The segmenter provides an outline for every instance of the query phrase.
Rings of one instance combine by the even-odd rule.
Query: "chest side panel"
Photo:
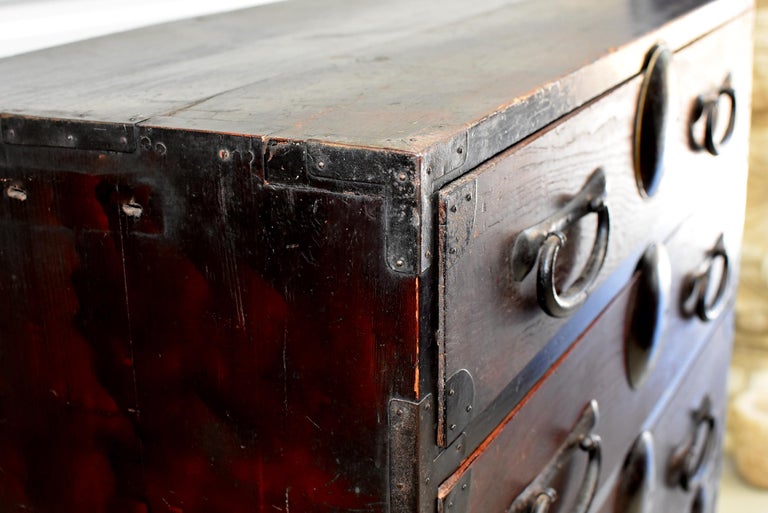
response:
[[[2,277],[2,411],[3,469],[0,504],[25,504],[39,511],[132,511],[178,509],[186,511],[270,511],[274,509],[382,511],[387,499],[387,405],[392,395],[410,397],[416,393],[417,279],[392,271],[385,259],[384,201],[374,194],[268,185],[264,180],[258,141],[154,131],[151,150],[120,156],[72,151],[48,163],[52,168],[29,167],[35,159],[11,151],[2,175],[6,192],[0,210]]]

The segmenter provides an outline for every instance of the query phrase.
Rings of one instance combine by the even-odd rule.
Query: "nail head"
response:
[[[143,207],[139,204],[132,200],[122,205],[122,210],[125,215],[132,217],[136,219],[140,218],[143,212]]]
[[[16,185],[11,185],[6,188],[6,195],[8,198],[23,202],[27,200],[27,192],[22,188]]]

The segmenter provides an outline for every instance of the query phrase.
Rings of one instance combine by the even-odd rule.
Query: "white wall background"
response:
[[[159,23],[276,2],[281,0],[74,0],[0,0],[0,57],[9,56],[42,48]]]

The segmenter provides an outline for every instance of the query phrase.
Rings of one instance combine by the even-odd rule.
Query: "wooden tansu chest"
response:
[[[751,80],[752,3],[748,0],[394,1],[291,1],[128,32],[1,60],[0,69],[0,512],[349,513],[712,512],[718,477],[745,190]]]

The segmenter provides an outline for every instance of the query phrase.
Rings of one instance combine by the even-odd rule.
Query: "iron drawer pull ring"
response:
[[[571,511],[574,513],[586,513],[594,497],[598,485],[601,462],[601,451],[600,438],[595,435],[590,435],[585,438],[578,444],[578,448],[588,453],[588,462],[587,467],[579,494],[576,503]],[[535,501],[530,513],[548,513],[552,504],[557,500],[557,494],[553,488],[547,488],[538,495]]]
[[[729,87],[722,87],[719,92],[716,100],[710,102],[708,109],[706,123],[705,144],[708,151],[713,155],[718,155],[720,146],[726,143],[732,135],[735,126],[736,104],[735,92],[733,88]],[[723,96],[730,100],[730,107],[728,124],[725,132],[719,142],[715,141],[714,130],[717,120],[719,109],[720,100]]]
[[[672,455],[670,467],[670,483],[680,485],[685,491],[692,490],[694,482],[701,472],[708,457],[714,449],[717,434],[715,418],[711,411],[712,407],[710,398],[705,396],[700,407],[693,412],[694,428],[691,440],[685,443]]]
[[[536,225],[525,230],[516,238],[511,251],[512,275],[516,281],[522,281],[530,272],[535,264],[537,257],[541,257],[537,274],[537,297],[540,307],[549,315],[555,317],[564,317],[569,315],[584,303],[601,270],[607,254],[610,224],[608,207],[605,202],[606,192],[606,178],[602,168],[598,168],[590,176],[578,194],[574,197],[558,212]],[[566,243],[565,231],[589,213],[597,213],[597,233],[592,251],[580,277],[564,292],[558,293],[555,282],[555,270],[559,251]]]
[[[701,270],[693,274],[690,278],[689,293],[688,298],[695,298],[695,314],[703,321],[710,321],[717,318],[725,305],[725,299],[729,284],[731,271],[729,258],[724,243],[724,238],[722,233],[713,248],[707,252],[706,260],[702,265]],[[708,294],[715,267],[715,262],[719,257],[723,263],[723,268],[717,290],[713,298],[708,302]]]
[[[694,148],[698,150],[705,149],[711,154],[717,156],[720,152],[721,146],[728,142],[734,131],[736,114],[736,96],[734,88],[730,84],[731,80],[730,75],[715,95],[709,97],[703,96],[698,97],[694,106],[692,120],[689,127],[689,137]],[[729,115],[727,128],[718,142],[714,134],[720,112],[720,107],[722,98],[727,98],[729,105]],[[705,115],[705,122],[704,145],[700,144],[696,139],[693,133],[693,127],[700,119]]]
[[[549,462],[539,474],[514,501],[505,513],[549,513],[551,506],[558,500],[558,495],[552,486],[564,468],[568,467],[574,455],[582,451],[587,453],[587,465],[574,506],[568,510],[572,513],[587,513],[597,491],[601,468],[602,454],[600,437],[592,433],[598,419],[598,405],[596,400],[592,400],[587,404],[575,426]]]

